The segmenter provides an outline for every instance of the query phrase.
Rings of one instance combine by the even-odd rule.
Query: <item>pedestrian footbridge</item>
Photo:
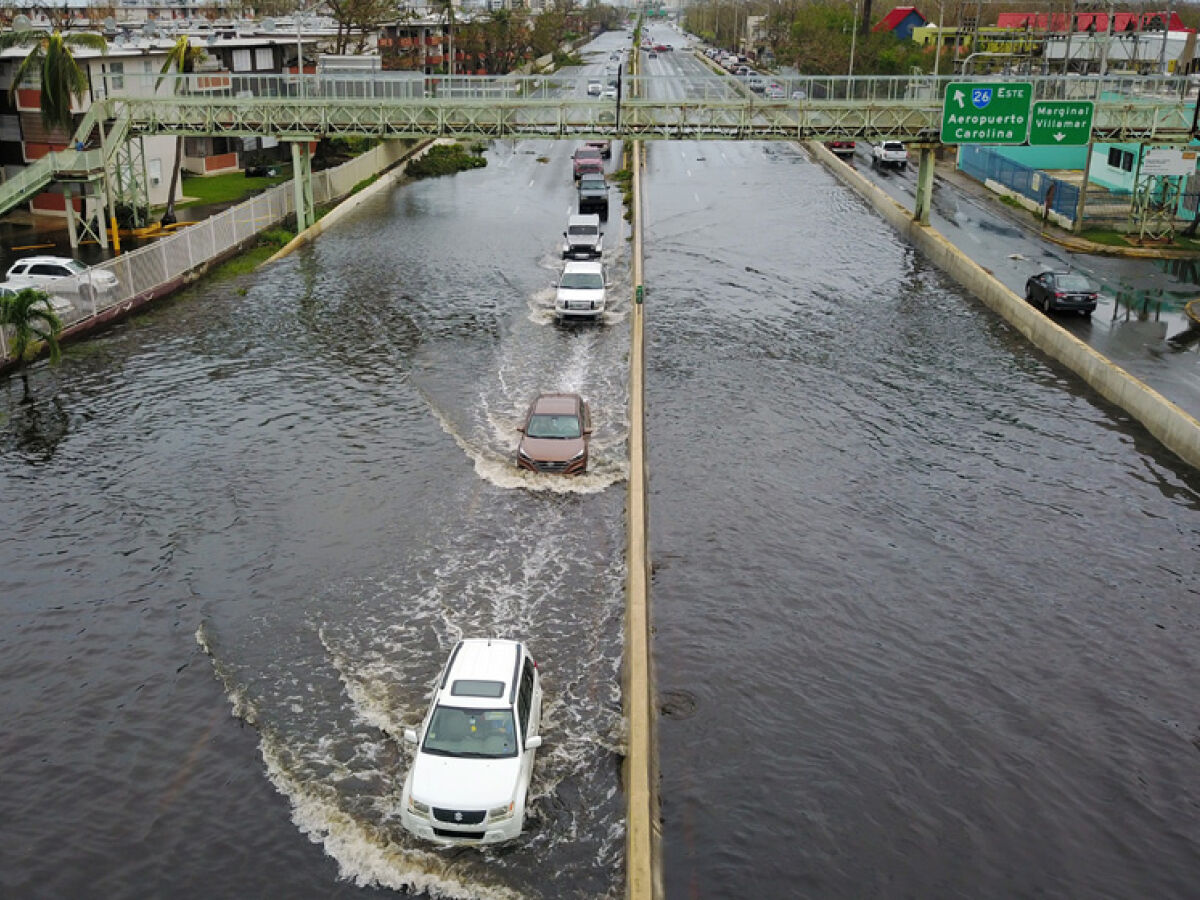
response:
[[[309,143],[329,136],[362,136],[386,139],[558,139],[611,138],[633,140],[875,140],[891,136],[928,151],[940,143],[944,100],[948,85],[972,81],[959,76],[845,77],[775,77],[768,94],[751,92],[739,79],[715,73],[696,75],[618,75],[616,99],[589,95],[589,76],[430,76],[387,72],[360,75],[266,76],[213,73],[165,76],[124,76],[119,86],[105,84],[77,131],[74,150],[52,153],[0,187],[0,214],[28,199],[53,181],[84,182],[83,194],[137,204],[137,191],[144,188],[137,147],[144,135],[271,137],[292,142],[298,184],[309,174]],[[1196,88],[1187,78],[1079,77],[1029,77],[1034,100],[1090,101],[1094,106],[1090,140],[1181,145],[1190,141],[1196,126]]]

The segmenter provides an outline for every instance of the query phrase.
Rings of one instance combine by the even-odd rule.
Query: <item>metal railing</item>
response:
[[[313,138],[336,133],[392,137],[616,137],[654,139],[868,139],[881,136],[934,143],[939,139],[944,94],[949,84],[973,80],[948,76],[831,77],[765,76],[754,82],[716,73],[689,76],[623,75],[620,99],[590,95],[587,88],[596,76],[414,76],[408,73],[377,73],[373,75],[174,75],[170,99],[137,89],[129,96],[104,101],[129,108],[134,128],[145,133],[204,134]],[[1090,99],[1096,103],[1093,133],[1097,140],[1185,141],[1190,138],[1197,90],[1191,79],[1162,77],[1030,76],[1034,99]]]
[[[55,301],[65,328],[83,325],[117,307],[168,293],[199,268],[239,247],[245,242],[294,213],[294,190],[290,181],[267,190],[246,201],[148,245],[89,268],[71,288],[54,288]],[[355,185],[399,161],[407,148],[396,142],[386,142],[340,166],[312,173],[314,203],[327,203],[349,194]],[[114,288],[109,278],[101,273],[111,273],[117,280]]]

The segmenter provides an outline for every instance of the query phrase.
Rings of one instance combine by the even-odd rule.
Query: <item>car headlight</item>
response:
[[[408,804],[410,812],[423,817],[428,817],[430,810],[429,806],[416,800],[410,796]]]
[[[587,453],[586,449],[580,451],[571,458],[570,462],[574,462],[579,460],[583,458]]]
[[[508,805],[489,809],[488,814],[488,822],[497,822],[506,820],[512,818],[514,811],[514,804],[510,802]]]

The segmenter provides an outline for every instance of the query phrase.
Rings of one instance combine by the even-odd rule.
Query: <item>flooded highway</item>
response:
[[[381,193],[309,249],[238,281],[211,280],[68,352],[59,367],[34,366],[26,404],[20,376],[5,379],[0,401],[4,567],[1,575],[4,788],[0,805],[6,859],[0,884],[8,897],[357,896],[362,884],[451,897],[595,897],[620,895],[623,880],[623,809],[617,781],[623,743],[619,673],[622,639],[629,273],[618,194],[605,259],[614,299],[600,327],[557,328],[551,310],[562,233],[573,198],[569,144],[496,144],[485,169]],[[398,799],[408,759],[401,732],[421,721],[433,682],[459,636],[519,636],[540,662],[546,699],[526,832],[517,843],[492,850],[439,851],[411,839],[400,829]],[[571,480],[518,472],[513,463],[520,418],[536,393],[547,390],[579,391],[591,401],[595,427],[588,475]]]
[[[803,151],[789,144],[651,144],[646,182],[647,402],[656,662],[664,717],[660,729],[666,880],[670,897],[1190,897],[1200,870],[1200,719],[1196,713],[1200,479],[1125,417],[1041,355],[911,248]]]
[[[0,381],[0,606],[1,894],[23,897],[350,897],[397,892],[429,897],[582,898],[624,896],[621,671],[625,522],[629,253],[615,194],[604,261],[614,288],[601,327],[555,327],[551,310],[560,234],[573,201],[568,142],[495,143],[486,168],[381,192],[307,249],[247,277],[207,281],[32,370]],[[795,145],[659,143],[648,147],[646,292],[651,528],[667,895],[671,897],[1064,896],[1189,897],[1195,886],[1200,815],[1196,653],[1200,480],[1127,418],[1042,357],[928,263]],[[409,756],[400,734],[418,722],[453,641],[487,633],[526,639],[540,665],[547,698],[526,834],[497,849],[434,850],[400,829],[398,796]],[[581,391],[596,423],[589,474],[572,481],[522,474],[511,464],[521,414],[539,390]]]

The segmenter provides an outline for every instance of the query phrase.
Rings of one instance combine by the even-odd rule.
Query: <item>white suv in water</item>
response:
[[[514,839],[521,833],[535,753],[543,740],[538,733],[542,698],[540,677],[535,661],[521,642],[496,639],[467,639],[457,643],[435,688],[433,701],[420,730],[406,729],[405,740],[418,746],[400,797],[402,825],[419,838],[450,845],[494,843]]]

